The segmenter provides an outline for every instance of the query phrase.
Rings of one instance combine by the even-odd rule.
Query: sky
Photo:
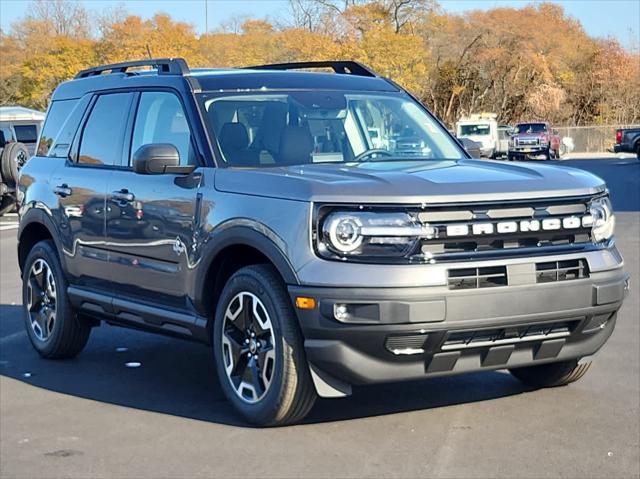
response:
[[[205,2],[207,5],[209,31],[237,16],[247,15],[257,18],[268,18],[272,20],[286,20],[288,16],[288,0],[131,0],[127,1],[109,0],[79,0],[92,12],[100,13],[110,8],[122,6],[130,13],[148,18],[157,12],[169,13],[174,19],[191,23],[199,33],[205,32]],[[640,0],[556,0],[553,2],[563,6],[568,14],[579,20],[590,35],[597,37],[615,37],[627,48],[637,50],[640,45]],[[536,2],[529,0],[438,0],[445,12],[458,13],[476,9],[489,9],[497,6],[520,7]],[[24,16],[29,4],[29,0],[0,0],[0,26],[6,32],[12,23]]]

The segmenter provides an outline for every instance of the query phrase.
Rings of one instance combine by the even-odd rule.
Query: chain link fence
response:
[[[583,153],[612,151],[615,143],[615,138],[616,130],[622,128],[635,128],[640,127],[640,125],[608,125],[604,126],[588,126],[556,127],[562,139],[562,153]]]

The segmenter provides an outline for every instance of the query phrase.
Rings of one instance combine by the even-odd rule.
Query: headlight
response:
[[[420,238],[434,238],[438,232],[428,225],[422,224],[413,216],[407,213],[393,212],[334,211],[323,217],[320,222],[317,246],[318,251],[322,256],[346,259],[346,257],[377,257],[402,258],[411,252]]]
[[[612,237],[614,233],[615,223],[615,216],[614,216],[609,198],[607,196],[592,200],[589,207],[589,213],[593,221],[591,233],[593,241],[597,243],[606,241]]]

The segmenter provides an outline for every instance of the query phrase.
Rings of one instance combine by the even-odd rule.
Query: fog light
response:
[[[348,308],[346,304],[335,304],[334,307],[334,316],[336,320],[341,321],[345,321],[348,319],[349,315]]]

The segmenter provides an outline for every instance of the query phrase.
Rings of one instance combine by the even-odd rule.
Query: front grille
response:
[[[424,351],[424,345],[427,338],[427,334],[416,334],[412,335],[391,336],[386,339],[385,344],[386,349],[396,355],[407,355],[423,353]]]
[[[516,137],[515,142],[517,146],[532,146],[539,145],[540,143],[540,139],[538,138],[527,138],[523,139],[517,138]]]
[[[490,329],[461,331],[450,333],[443,344],[441,350],[453,350],[480,347],[488,347],[505,344],[510,344],[523,342],[544,340],[569,336],[574,329],[578,326],[581,320],[570,320],[557,322],[532,325],[525,325]]]
[[[448,285],[449,289],[473,289],[490,287],[507,286],[508,284],[506,266],[497,266],[495,267],[468,268],[454,269],[448,270]]]
[[[544,283],[580,279],[589,277],[588,265],[585,259],[573,259],[575,260],[552,261],[550,262],[536,263],[536,283]]]
[[[430,237],[421,239],[416,250],[409,257],[410,261],[464,260],[487,257],[497,257],[541,254],[582,250],[592,245],[590,217],[588,206],[590,197],[551,200],[537,200],[469,205],[452,205],[428,207],[417,214],[418,220],[426,227],[435,232]]]

